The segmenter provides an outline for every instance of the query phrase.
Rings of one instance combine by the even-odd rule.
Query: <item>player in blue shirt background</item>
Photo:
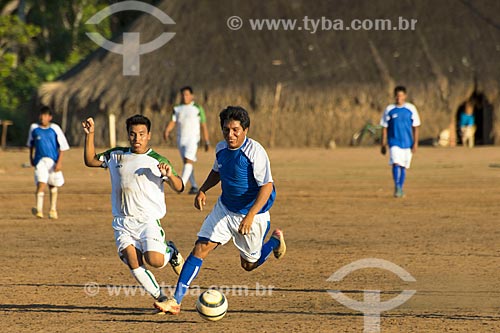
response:
[[[412,154],[416,152],[418,145],[420,120],[418,112],[414,105],[406,102],[407,95],[405,86],[397,86],[394,90],[395,104],[390,104],[385,110],[382,116],[380,124],[383,128],[381,147],[382,154],[386,154],[386,146],[389,146],[390,161],[389,164],[392,165],[392,173],[395,187],[394,196],[400,198],[404,196],[403,187],[406,176],[406,169],[410,168]]]
[[[44,191],[47,184],[49,185],[50,199],[50,205],[49,218],[54,219],[58,219],[57,206],[56,207],[57,200],[58,188],[64,184],[64,178],[62,172],[62,160],[64,151],[69,150],[69,146],[66,138],[62,130],[57,124],[51,123],[52,117],[52,113],[50,108],[46,106],[42,106],[39,112],[39,123],[33,123],[30,128],[27,143],[27,145],[30,149],[30,164],[35,167],[35,182],[37,187],[35,195],[36,199],[36,207],[32,208],[32,213],[38,218],[43,218],[43,213]]]
[[[222,189],[222,193],[213,209],[205,219],[198,234],[198,238],[191,253],[185,262],[177,283],[174,298],[161,302],[155,302],[155,307],[161,311],[176,314],[180,313],[180,304],[191,283],[197,275],[205,258],[219,245],[223,245],[232,239],[235,245],[240,251],[241,266],[246,270],[250,271],[262,265],[268,258],[272,251],[278,260],[287,252],[282,230],[278,229],[274,230],[269,240],[263,243],[270,228],[270,217],[269,210],[274,202],[276,194],[270,166],[270,161],[264,148],[257,142],[247,137],[250,121],[247,111],[241,107],[229,106],[220,113],[220,122],[224,138],[216,147],[216,157],[212,170],[199,190],[194,202],[195,208],[202,210],[206,203],[206,192],[220,182]]]

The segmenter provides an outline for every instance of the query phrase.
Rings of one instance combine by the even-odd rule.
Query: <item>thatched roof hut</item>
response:
[[[454,121],[458,109],[474,92],[478,102],[480,142],[487,143],[497,142],[500,137],[499,105],[500,51],[500,1],[436,0],[411,1],[327,0],[314,2],[302,0],[246,1],[230,0],[167,0],[156,5],[175,21],[176,25],[164,25],[150,15],[144,14],[131,24],[128,31],[140,32],[143,43],[154,39],[164,31],[176,32],[175,37],[160,49],[140,56],[140,76],[126,76],[122,75],[122,56],[100,49],[57,81],[43,85],[39,91],[39,102],[52,105],[72,144],[82,144],[83,138],[79,121],[90,115],[95,117],[100,135],[96,138],[103,146],[108,144],[108,114],[114,114],[117,119],[118,139],[125,139],[124,119],[133,114],[142,113],[152,118],[155,132],[153,143],[160,144],[162,131],[177,100],[178,87],[188,84],[194,86],[198,101],[206,108],[213,136],[219,137],[217,114],[225,106],[238,104],[250,109],[253,123],[251,135],[268,145],[273,134],[277,146],[325,146],[331,139],[341,144],[348,143],[352,134],[368,121],[377,122],[385,106],[392,101],[391,92],[395,84],[407,85],[410,100],[417,106],[423,120],[422,137],[433,137]],[[297,25],[303,25],[304,16],[315,19],[343,19],[346,25],[353,19],[382,18],[398,22],[399,17],[418,20],[414,31],[321,31],[321,25],[315,33],[304,30],[286,31],[252,30],[248,20],[264,18],[297,19]],[[227,18],[234,15],[241,17],[245,24],[240,30],[232,31],[226,25]],[[279,101],[273,112],[277,83],[283,84]]]

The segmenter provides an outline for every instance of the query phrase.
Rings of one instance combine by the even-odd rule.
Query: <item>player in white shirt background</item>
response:
[[[395,103],[388,105],[382,116],[380,124],[383,128],[381,144],[381,151],[385,156],[387,144],[389,147],[390,161],[389,163],[392,167],[392,172],[394,183],[394,197],[399,198],[404,197],[403,187],[406,177],[406,170],[410,168],[413,153],[415,153],[418,147],[420,119],[418,112],[415,105],[406,102],[407,95],[405,86],[397,86],[394,90]]]
[[[198,160],[196,156],[200,139],[200,130],[203,136],[205,151],[208,151],[210,144],[205,112],[203,108],[194,101],[193,89],[189,86],[185,86],[180,89],[182,103],[174,107],[172,117],[165,130],[164,135],[165,140],[168,141],[171,132],[177,125],[177,146],[184,164],[182,174],[183,183],[187,185],[188,180],[191,184],[191,188],[188,194],[197,194],[198,190],[198,186],[195,179],[194,168],[194,163]]]
[[[35,167],[35,176],[36,190],[35,194],[36,200],[36,206],[32,209],[32,213],[38,218],[43,218],[43,213],[44,193],[47,183],[49,187],[50,201],[49,219],[58,219],[57,206],[58,187],[64,185],[64,178],[62,172],[62,168],[63,152],[69,150],[69,146],[66,138],[61,128],[56,124],[52,122],[52,112],[50,108],[46,106],[42,106],[39,112],[39,123],[33,123],[30,127],[28,136],[27,145],[30,149],[29,153],[31,165]]]
[[[260,144],[247,136],[250,123],[250,119],[246,110],[240,107],[229,106],[220,113],[220,122],[224,140],[218,143],[216,147],[216,158],[212,170],[201,187],[195,199],[194,205],[196,209],[202,210],[206,203],[206,192],[221,182],[222,193],[213,209],[205,219],[198,234],[198,238],[192,251],[186,260],[178,280],[174,297],[162,302],[155,302],[155,306],[161,311],[177,315],[180,311],[180,304],[190,285],[199,272],[204,259],[219,245],[223,245],[232,239],[240,254],[241,265],[245,270],[250,271],[262,265],[269,257],[272,252],[277,259],[283,258],[286,248],[283,233],[280,229],[275,229],[270,238],[265,243],[266,236],[270,228],[270,217],[269,210],[274,202],[276,193],[271,172],[270,162],[266,152]]]
[[[148,118],[141,115],[136,115],[127,119],[126,124],[130,147],[119,147],[108,150],[100,154],[96,154],[94,143],[94,122],[91,117],[82,123],[86,136],[85,140],[84,159],[86,166],[107,168],[110,174],[112,189],[111,195],[113,220],[112,224],[118,253],[121,259],[129,268],[132,274],[145,290],[160,302],[166,298],[152,273],[146,268],[145,263],[157,268],[163,268],[169,261],[176,274],[180,273],[184,260],[172,242],[165,242],[165,233],[161,226],[160,220],[166,213],[164,190],[164,184],[168,184],[170,188],[179,193],[183,191],[184,185],[167,159],[157,153],[149,147],[151,123]]]

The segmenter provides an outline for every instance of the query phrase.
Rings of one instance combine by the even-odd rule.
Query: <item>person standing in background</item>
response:
[[[171,132],[177,124],[177,145],[184,164],[181,176],[184,184],[191,183],[191,188],[188,193],[191,194],[198,194],[198,186],[195,179],[194,170],[194,164],[197,159],[196,155],[200,138],[200,131],[203,135],[205,151],[208,151],[210,145],[205,112],[203,108],[194,101],[193,89],[189,86],[185,86],[180,89],[182,99],[181,104],[175,106],[173,112],[171,120],[166,127],[164,134],[165,141],[168,141]]]
[[[64,184],[64,178],[62,172],[62,166],[63,152],[69,150],[69,146],[66,138],[61,128],[56,124],[52,122],[52,112],[50,108],[46,106],[42,106],[39,112],[39,122],[31,125],[28,136],[27,145],[30,149],[29,153],[31,166],[35,167],[35,176],[36,190],[35,194],[36,200],[36,205],[32,210],[32,214],[39,218],[43,218],[43,214],[44,192],[47,184],[49,185],[50,199],[49,219],[58,219],[57,206],[57,202],[58,188]]]

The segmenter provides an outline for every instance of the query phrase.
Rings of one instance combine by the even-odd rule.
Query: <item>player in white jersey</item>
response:
[[[181,104],[175,106],[172,117],[165,130],[164,137],[168,141],[171,132],[177,124],[177,145],[184,163],[182,174],[183,183],[187,185],[188,179],[191,184],[191,188],[188,194],[197,194],[198,190],[198,186],[195,179],[194,172],[194,164],[197,159],[196,155],[200,138],[200,128],[203,135],[205,151],[208,151],[210,145],[205,112],[203,108],[198,104],[194,102],[194,97],[192,88],[187,86],[180,89],[182,100]]]
[[[112,207],[114,236],[119,256],[128,267],[135,278],[158,302],[166,298],[152,273],[145,267],[144,262],[156,268],[163,268],[169,261],[176,274],[180,273],[184,260],[172,242],[165,242],[165,235],[159,220],[165,215],[166,211],[164,192],[164,183],[168,184],[173,190],[180,193],[185,189],[181,179],[176,173],[168,160],[154,151],[149,147],[151,123],[148,118],[141,115],[136,115],[127,119],[126,123],[130,146],[125,148],[114,148],[100,154],[95,154],[94,139],[94,122],[91,117],[82,123],[86,136],[85,140],[84,159],[86,166],[107,168],[110,174],[112,187]]]
[[[272,252],[278,260],[285,254],[286,248],[283,233],[279,228],[275,230],[269,240],[265,242],[266,236],[270,228],[270,216],[269,211],[274,202],[276,193],[272,176],[269,159],[263,147],[257,142],[246,136],[250,125],[250,119],[246,110],[240,107],[229,106],[220,113],[220,122],[223,134],[225,140],[216,145],[216,158],[212,170],[197,194],[194,204],[197,209],[202,210],[206,202],[206,191],[221,183],[222,193],[214,208],[205,219],[198,234],[198,238],[192,251],[185,263],[179,277],[173,299],[155,302],[155,306],[161,311],[177,315],[180,311],[180,304],[191,283],[197,275],[205,258],[219,245],[223,245],[232,239],[240,254],[241,265],[245,270],[250,271],[262,265],[269,257]]]
[[[35,167],[35,182],[37,187],[35,195],[36,199],[36,206],[32,209],[32,213],[38,218],[43,218],[43,213],[44,191],[47,183],[49,187],[50,201],[49,219],[58,219],[57,206],[57,202],[58,188],[64,184],[64,178],[62,172],[62,168],[63,152],[69,150],[69,145],[63,132],[57,124],[51,122],[52,118],[52,113],[50,107],[44,106],[40,109],[39,118],[39,123],[32,124],[30,128],[27,142],[27,146],[30,147],[30,159],[31,165]]]

